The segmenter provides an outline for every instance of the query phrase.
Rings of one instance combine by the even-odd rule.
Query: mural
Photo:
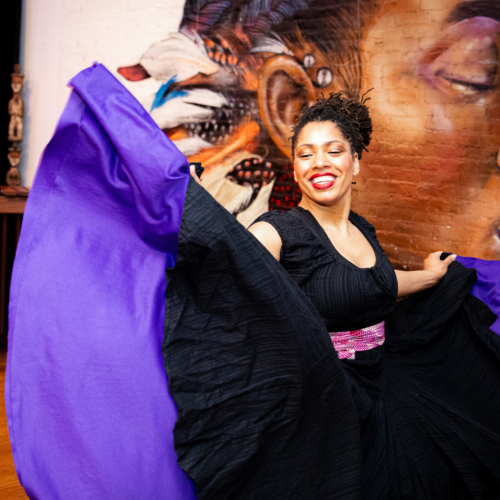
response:
[[[342,91],[355,96],[372,87],[370,106],[374,122],[374,138],[369,154],[364,156],[354,195],[354,209],[368,218],[377,228],[380,240],[396,267],[417,268],[426,253],[440,249],[483,258],[500,258],[500,170],[496,164],[500,145],[499,59],[500,9],[499,1],[415,0],[187,0],[179,32],[151,46],[136,65],[117,69],[120,74],[132,82],[151,77],[158,81],[158,92],[143,103],[154,119],[191,161],[200,161],[206,169],[202,180],[206,188],[246,226],[267,209],[290,209],[301,199],[291,171],[290,129],[303,106],[310,105],[323,93]]]

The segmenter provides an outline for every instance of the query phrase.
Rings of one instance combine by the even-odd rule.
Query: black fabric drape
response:
[[[323,316],[316,306],[320,294],[306,293],[293,277],[308,272],[299,258],[292,276],[259,242],[192,180],[187,191],[180,233],[177,267],[167,272],[165,336],[163,350],[170,391],[179,409],[173,436],[179,464],[195,483],[199,500],[328,500],[402,500],[500,498],[500,434],[497,427],[500,416],[500,339],[489,327],[495,318],[486,305],[469,294],[477,273],[455,262],[437,286],[399,302],[393,312],[386,315],[386,344],[357,354],[355,360],[339,360],[329,336]],[[341,303],[345,294],[353,300],[367,287],[348,286],[357,280],[360,270],[345,275],[337,292],[322,278],[316,285]],[[297,224],[285,229],[284,247],[293,248],[294,237],[303,239]],[[384,280],[364,271],[365,281],[380,282],[379,301],[385,301]],[[284,213],[281,218],[292,224],[301,221]],[[317,257],[312,272],[325,266]],[[323,243],[308,239],[312,249]],[[380,320],[374,312],[373,324]]]
[[[164,354],[170,389],[179,410],[174,436],[179,464],[195,482],[199,499],[267,499],[302,498],[355,500],[359,495],[361,452],[355,408],[337,357],[326,329],[314,306],[264,247],[199,185],[191,181],[188,187],[179,240],[179,252],[176,268],[167,272],[167,304],[165,324]]]

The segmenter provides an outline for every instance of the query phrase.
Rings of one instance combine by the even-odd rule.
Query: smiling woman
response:
[[[363,219],[351,212],[352,182],[353,176],[358,175],[360,170],[359,158],[370,143],[373,130],[365,96],[359,100],[332,93],[329,98],[320,98],[317,103],[303,112],[293,130],[292,143],[294,162],[294,178],[301,190],[302,196],[298,209],[292,209],[289,214],[301,218],[307,223],[313,220],[320,228],[320,240],[325,238],[326,244],[348,262],[358,268],[370,268],[376,265],[377,260],[370,242],[363,234],[355,220]],[[439,261],[439,252],[428,257],[424,264],[424,271],[405,272],[396,271],[399,297],[432,287],[441,279],[455,255],[449,257],[443,262]],[[278,261],[283,257],[283,245],[290,240],[280,228],[280,221],[288,220],[287,215],[277,212],[262,215],[249,229],[266,247]]]
[[[359,103],[356,99],[346,99],[340,94],[331,94],[328,99],[320,98],[316,104],[303,113],[293,130],[291,139],[294,162],[294,178],[303,194],[301,205],[307,208],[308,200],[320,201],[324,204],[334,204],[347,195],[346,203],[350,208],[350,202],[352,177],[359,174],[359,160],[371,141],[372,126],[364,96]],[[321,193],[314,192],[327,190],[335,185],[335,189]]]

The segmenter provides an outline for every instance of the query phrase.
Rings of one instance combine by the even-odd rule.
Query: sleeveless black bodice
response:
[[[378,242],[374,227],[362,217],[351,211],[349,219],[362,233],[369,242],[374,250],[376,257],[375,266],[368,268],[359,268],[342,256],[335,248],[320,225],[309,211],[299,207],[287,212],[270,211],[259,217],[256,222],[263,221],[272,225],[278,232],[282,241],[280,263],[315,305],[322,317],[328,330],[334,332],[360,329],[382,322],[395,307],[398,287],[395,273],[390,262]]]

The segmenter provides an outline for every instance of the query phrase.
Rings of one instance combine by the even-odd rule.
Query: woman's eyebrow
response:
[[[494,20],[500,22],[500,2],[497,0],[469,0],[458,4],[454,7],[448,16],[446,22],[453,24],[476,17],[486,17]]]
[[[326,146],[333,144],[334,143],[345,144],[340,140],[333,140],[331,141],[325,142],[321,145]],[[298,148],[303,147],[310,147],[310,148],[314,147],[314,144],[305,143],[304,144],[300,144],[296,147]]]
[[[343,141],[339,140],[334,140],[330,141],[323,143],[323,145],[328,146],[332,144],[337,143],[344,145]]]

